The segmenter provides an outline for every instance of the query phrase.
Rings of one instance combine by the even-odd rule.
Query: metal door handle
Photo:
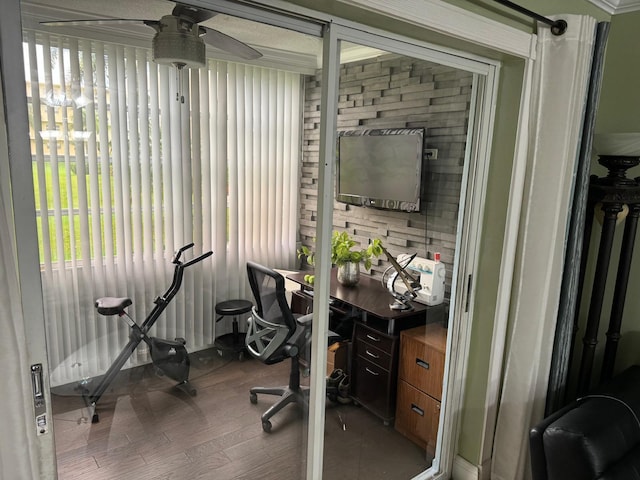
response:
[[[365,367],[365,370],[369,373],[375,376],[379,376],[379,373],[375,372],[371,370],[367,367]]]
[[[369,334],[367,334],[366,337],[371,340],[375,342],[379,342],[380,340],[380,338],[375,337]]]
[[[412,403],[411,406],[411,410],[420,415],[420,416],[424,416],[424,410],[420,408],[416,405]]]

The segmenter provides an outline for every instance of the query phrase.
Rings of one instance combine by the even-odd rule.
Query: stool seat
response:
[[[216,323],[227,317],[233,317],[232,326],[232,333],[224,334],[216,338],[214,344],[217,349],[219,354],[222,355],[224,351],[229,351],[238,354],[238,359],[243,360],[245,348],[245,333],[240,331],[238,317],[251,311],[254,304],[250,301],[242,299],[233,299],[217,303],[215,307],[215,311],[218,316]]]
[[[240,315],[244,313],[250,312],[253,307],[253,303],[247,300],[239,299],[235,299],[231,300],[220,302],[215,306],[215,310],[218,315],[229,316]]]

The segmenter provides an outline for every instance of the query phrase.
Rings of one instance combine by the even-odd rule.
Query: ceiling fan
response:
[[[244,59],[249,60],[260,58],[262,54],[248,45],[236,39],[211,28],[202,26],[198,24],[215,16],[216,12],[177,2],[171,14],[163,16],[158,20],[118,19],[76,20],[39,22],[46,26],[86,26],[91,25],[102,26],[112,24],[142,24],[153,28],[156,32],[152,41],[152,53],[153,59],[156,63],[173,65],[180,69],[185,68],[200,68],[206,65],[205,52],[205,43]]]

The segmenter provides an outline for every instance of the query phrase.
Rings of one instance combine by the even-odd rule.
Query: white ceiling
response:
[[[591,3],[599,7],[605,11],[610,14],[618,14],[627,13],[640,10],[640,0],[587,0]]]
[[[27,0],[22,2],[23,11],[37,15],[41,17],[47,15],[51,20],[66,19],[112,18],[133,19],[147,19],[156,20],[165,15],[170,14],[175,5],[173,1],[163,0]],[[202,24],[218,30],[229,35],[242,37],[242,41],[252,45],[284,49],[288,49],[292,47],[296,50],[306,52],[316,50],[318,43],[317,39],[299,34],[294,45],[288,43],[291,37],[281,35],[282,29],[262,24],[254,23],[248,28],[247,21],[221,14],[219,14]]]
[[[222,14],[218,14],[201,24],[238,39],[248,44],[262,53],[265,57],[250,63],[276,68],[280,68],[297,71],[306,74],[312,74],[321,67],[322,49],[322,42],[320,38],[269,25]],[[24,27],[44,29],[38,23],[42,21],[95,19],[102,18],[115,18],[141,20],[158,20],[164,15],[170,14],[176,3],[169,0],[22,0],[22,7]],[[143,25],[130,24],[112,25],[107,26],[75,27],[50,27],[45,29],[55,32],[140,46],[149,46],[155,31]],[[343,42],[341,55],[342,61],[347,62],[381,55],[386,53],[376,49]],[[232,61],[238,59],[231,55],[207,46],[209,57]]]
[[[253,63],[271,66],[289,67],[304,73],[311,73],[318,68],[322,45],[319,38],[222,14],[218,14],[202,24],[245,42],[261,52],[265,57]],[[96,19],[101,18],[115,18],[141,20],[157,20],[164,15],[170,14],[176,3],[166,0],[23,0],[22,5],[24,28],[35,28],[40,21]],[[149,45],[155,32],[152,28],[135,24],[112,25],[107,26],[73,27],[48,27],[49,31],[72,35],[85,36],[143,46]],[[233,56],[216,50],[212,56],[223,59],[234,60]]]

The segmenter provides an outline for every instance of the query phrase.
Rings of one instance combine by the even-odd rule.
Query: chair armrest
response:
[[[302,316],[296,317],[296,322],[301,326],[306,327],[310,327],[312,322],[313,316],[313,312]]]
[[[296,320],[297,324],[305,328],[310,328],[312,323],[313,317],[313,312],[305,315],[297,317]],[[342,337],[338,334],[330,330],[329,329],[328,334],[329,343],[333,343],[337,341],[341,340]]]

